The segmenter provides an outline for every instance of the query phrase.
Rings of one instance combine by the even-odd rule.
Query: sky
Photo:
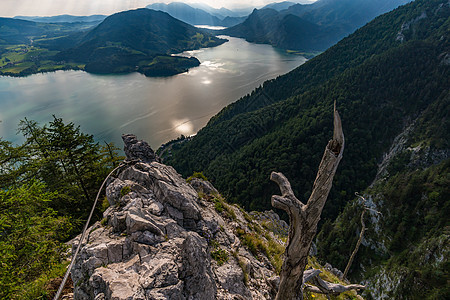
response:
[[[199,3],[205,3],[216,8],[224,7],[228,8],[251,7],[261,7],[269,3],[280,2],[284,0],[169,0],[171,1],[163,0],[0,0],[0,16],[5,17],[11,17],[19,15],[26,16],[49,16],[65,14],[78,15],[107,14],[108,15],[116,12],[143,7],[149,4],[160,2],[168,3],[172,2]],[[292,2],[313,2],[316,0],[288,0]]]

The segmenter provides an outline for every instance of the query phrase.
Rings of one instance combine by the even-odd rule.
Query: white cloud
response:
[[[149,4],[157,2],[163,2],[168,3],[176,1],[190,3],[205,3],[216,8],[225,7],[229,8],[244,7],[260,7],[266,4],[274,2],[281,2],[284,0],[247,0],[244,2],[241,0],[163,0],[1,0],[0,7],[0,16],[5,17],[11,17],[19,15],[38,16],[48,16],[64,14],[81,15],[104,14],[111,14],[120,11],[144,7]],[[296,0],[289,0],[295,3]],[[313,2],[314,0],[306,0]],[[297,0],[299,3],[301,0]]]

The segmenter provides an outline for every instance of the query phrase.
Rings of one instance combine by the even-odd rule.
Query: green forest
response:
[[[64,243],[81,232],[100,186],[107,175],[122,159],[113,144],[101,145],[95,142],[93,136],[82,133],[80,128],[71,123],[64,123],[62,119],[55,117],[51,123],[41,126],[33,121],[25,119],[20,122],[18,132],[24,137],[24,142],[17,146],[0,138],[0,299],[46,299],[49,280],[64,275],[66,265],[60,260],[69,247]],[[98,220],[104,208],[101,200],[95,212],[94,218]]]
[[[428,242],[447,255],[448,229],[448,172],[450,81],[449,63],[447,57],[450,50],[450,9],[445,1],[415,1],[377,18],[323,53],[291,72],[268,82],[248,95],[225,108],[216,116],[195,137],[171,145],[171,152],[165,151],[164,160],[186,176],[201,170],[228,199],[243,206],[248,210],[271,210],[270,197],[278,192],[276,186],[268,178],[272,171],[284,172],[298,198],[305,202],[309,197],[324,147],[332,135],[332,107],[335,100],[342,119],[346,144],[343,159],[336,174],[331,192],[322,214],[322,229],[318,239],[319,259],[343,269],[358,238],[360,212],[356,203],[355,192],[364,192],[390,205],[385,208],[385,219],[381,227],[386,237],[380,241],[368,233],[367,239],[375,244],[383,241],[384,249],[375,251],[366,246],[358,255],[350,274],[351,278],[362,279],[381,274],[373,265],[391,264],[395,279],[401,278],[406,282],[390,296],[396,298],[400,295],[441,299],[448,295],[448,290],[444,289],[448,275],[446,260],[436,268],[419,266],[417,257],[423,256]],[[387,174],[371,188],[384,154],[389,152],[398,135],[410,128],[410,132],[405,135],[404,151],[396,154],[389,164]],[[408,272],[413,274],[406,278],[398,276]],[[357,265],[367,266],[364,270]]]

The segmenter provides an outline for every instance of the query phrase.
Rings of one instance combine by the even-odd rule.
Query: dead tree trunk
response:
[[[346,279],[347,277],[348,272],[356,254],[358,252],[360,244],[361,244],[363,236],[364,236],[365,230],[366,229],[364,221],[364,215],[366,211],[365,209],[364,209],[361,215],[361,222],[362,226],[360,235],[354,250],[352,253],[347,265],[344,271],[343,275],[343,279]]]
[[[374,212],[378,214],[382,214],[381,213],[366,206],[366,202],[367,200],[362,196],[361,196],[357,193],[354,194],[361,199],[363,203],[363,211],[361,215],[361,224],[362,226],[360,235],[354,250],[352,253],[347,265],[343,274],[344,281],[347,277],[350,268],[355,257],[357,252],[358,252],[360,246],[365,232],[366,227],[364,221],[364,216],[366,211],[369,210]]]
[[[303,281],[303,275],[307,262],[307,258],[311,244],[316,232],[321,213],[332,185],[332,181],[344,150],[344,137],[340,117],[334,105],[334,129],[333,138],[326,147],[318,171],[314,184],[312,193],[306,205],[304,204],[295,197],[288,179],[281,173],[272,172],[271,179],[279,185],[282,195],[273,195],[271,201],[274,207],[285,210],[288,214],[290,219],[290,226],[284,262],[280,274],[280,284],[278,292],[276,296],[276,300],[286,300],[303,299],[302,289]]]

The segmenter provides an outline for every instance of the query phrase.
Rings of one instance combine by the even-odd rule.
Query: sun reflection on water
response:
[[[172,123],[174,127],[174,129],[177,133],[182,134],[186,136],[189,136],[193,134],[194,132],[194,127],[191,121],[187,119],[182,119],[184,120],[173,120]]]

